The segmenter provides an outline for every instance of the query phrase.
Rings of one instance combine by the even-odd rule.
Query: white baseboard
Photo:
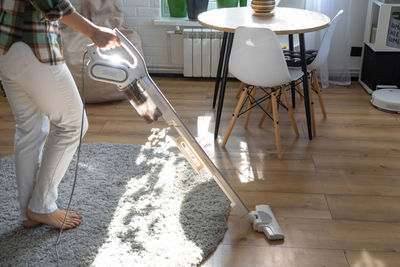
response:
[[[359,77],[360,73],[360,69],[359,68],[355,69],[357,68],[353,69],[350,69],[350,76],[353,77]]]

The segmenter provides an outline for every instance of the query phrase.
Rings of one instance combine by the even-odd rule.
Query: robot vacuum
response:
[[[381,90],[377,90],[372,93],[371,104],[378,109],[384,111],[394,113],[400,113],[400,89],[379,89]]]

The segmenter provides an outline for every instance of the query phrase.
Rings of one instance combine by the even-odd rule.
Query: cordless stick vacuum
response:
[[[168,125],[174,127],[180,136],[174,139],[179,149],[185,156],[194,169],[199,173],[206,168],[208,169],[219,186],[229,199],[232,207],[237,207],[240,216],[247,215],[252,224],[254,230],[258,232],[264,232],[269,240],[280,240],[285,237],[271,210],[268,205],[260,205],[256,206],[256,210],[250,212],[248,208],[239,196],[231,186],[192,135],[180,117],[151,78],[148,72],[144,59],[132,43],[119,31],[115,29],[122,46],[133,59],[133,63],[123,59],[118,61],[114,56],[106,55],[100,51],[100,49],[93,44],[88,46],[88,52],[90,59],[88,66],[88,72],[90,77],[95,80],[115,84],[130,102],[139,114],[142,117],[149,123],[156,121],[162,116]]]

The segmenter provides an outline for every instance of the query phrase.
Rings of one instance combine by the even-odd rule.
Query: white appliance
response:
[[[400,113],[400,89],[393,88],[391,89],[385,89],[375,90],[372,94],[371,100],[371,104],[375,107],[380,110],[387,111],[387,112]]]

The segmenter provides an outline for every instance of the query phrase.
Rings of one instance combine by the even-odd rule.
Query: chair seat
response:
[[[284,50],[283,52],[288,67],[301,67],[301,59],[300,52],[287,50]],[[318,53],[318,50],[307,50],[305,53],[307,66],[308,65],[309,65],[316,57]]]

